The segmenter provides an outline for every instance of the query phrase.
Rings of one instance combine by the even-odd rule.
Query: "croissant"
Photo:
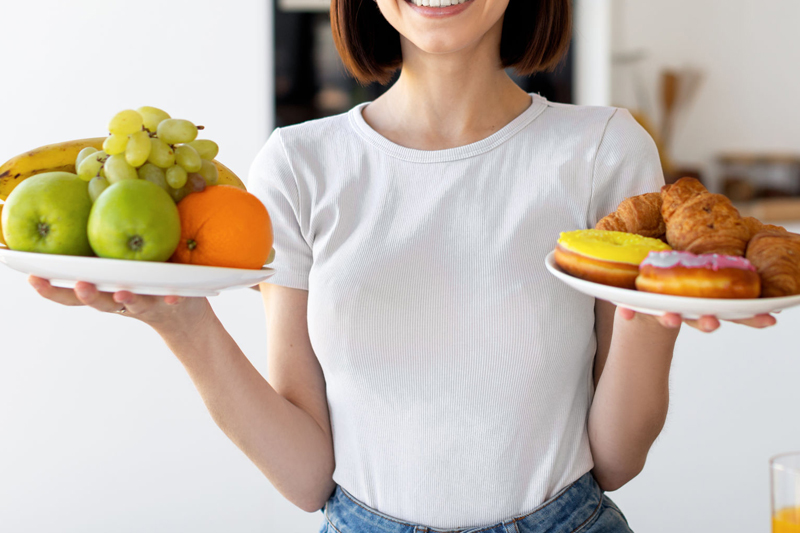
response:
[[[750,229],[733,206],[728,198],[722,195],[709,193],[701,183],[693,178],[682,178],[673,184],[662,187],[662,213],[666,226],[666,240],[675,250],[686,251],[697,254],[713,253],[736,256],[743,256],[748,242],[751,236]]]
[[[784,227],[767,224],[764,224],[757,219],[753,217],[746,217],[742,219],[747,227],[750,234],[750,238],[761,232],[767,230],[787,232]]]
[[[599,221],[594,228],[600,230],[617,231],[637,234],[645,237],[660,238],[666,233],[666,227],[661,212],[662,202],[661,193],[650,193],[627,198],[621,202],[615,211]]]
[[[751,240],[747,248],[746,258],[755,266],[761,278],[761,297],[776,297],[800,294],[800,235],[788,232],[784,230],[771,230],[767,229],[756,234]]]

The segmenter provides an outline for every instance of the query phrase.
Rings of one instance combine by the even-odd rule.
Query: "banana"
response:
[[[45,172],[61,171],[72,172],[76,171],[74,164],[78,154],[85,147],[93,147],[101,151],[105,137],[74,140],[43,146],[16,156],[0,166],[0,200],[5,200],[14,188],[24,180],[34,175]],[[227,184],[246,190],[245,185],[232,171],[217,160],[212,160],[218,170],[219,178],[217,184]]]
[[[3,236],[2,230],[2,226],[0,223],[0,248],[4,247],[8,247]],[[0,220],[2,220],[2,212],[4,204],[0,202]]]
[[[5,200],[14,188],[20,183],[31,176],[45,172],[58,171],[75,172],[74,164],[79,151],[88,146],[92,146],[100,150],[104,138],[90,138],[70,141],[43,146],[16,156],[0,166],[0,199]]]
[[[235,186],[243,190],[247,190],[244,184],[238,176],[233,173],[230,169],[215,159],[212,161],[218,169],[218,179],[217,183],[218,185],[222,184]]]

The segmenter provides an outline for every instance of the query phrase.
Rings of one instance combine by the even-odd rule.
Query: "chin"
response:
[[[396,4],[389,3],[390,8],[384,10],[384,14],[389,22],[411,43],[418,49],[426,53],[439,55],[458,52],[478,43],[500,22],[509,0],[470,0],[461,4],[466,6],[461,13],[453,16],[433,17],[422,15],[406,0],[396,0]],[[454,8],[459,0],[450,0]]]
[[[487,34],[487,29],[481,27],[477,24],[471,24],[467,22],[458,25],[452,24],[421,28],[414,28],[403,36],[415,47],[423,52],[434,55],[442,55],[456,53],[479,45],[482,38]]]
[[[445,35],[440,34],[436,35],[429,35],[421,36],[411,41],[414,46],[423,52],[434,55],[443,55],[457,52],[466,48],[471,44],[470,39],[466,39],[460,36],[454,35]]]

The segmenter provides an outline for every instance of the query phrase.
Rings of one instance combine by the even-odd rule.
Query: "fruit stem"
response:
[[[38,234],[42,237],[46,237],[49,233],[49,229],[50,229],[48,224],[44,222],[40,222],[37,227]]]
[[[138,235],[134,235],[129,239],[128,243],[128,247],[133,251],[139,251],[143,248],[144,244],[144,239]]]
[[[187,242],[187,246],[190,251],[192,251],[197,247],[197,243],[196,241],[192,239],[188,239]]]

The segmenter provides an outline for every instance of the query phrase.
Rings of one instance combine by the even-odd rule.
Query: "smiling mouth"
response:
[[[470,0],[405,0],[417,6],[426,7],[447,7],[455,5],[463,4]]]

